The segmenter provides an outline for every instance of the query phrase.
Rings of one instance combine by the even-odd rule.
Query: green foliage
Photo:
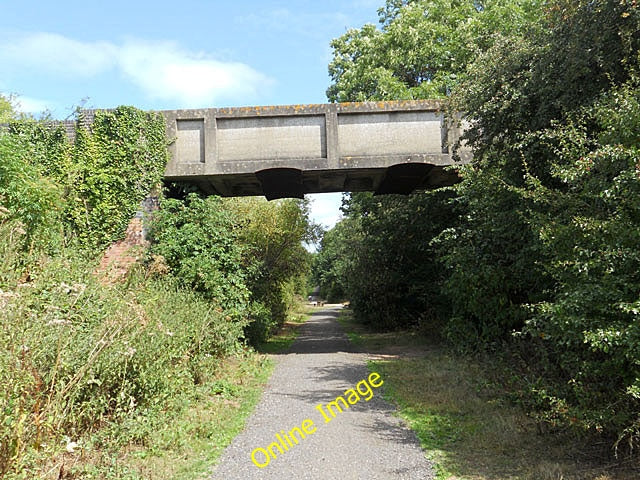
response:
[[[342,291],[349,298],[357,318],[377,328],[387,329],[416,324],[420,321],[425,326],[437,321],[444,308],[439,291],[439,283],[442,278],[442,269],[428,241],[449,225],[453,218],[451,207],[447,201],[451,194],[445,190],[415,194],[407,197],[395,196],[374,197],[370,194],[352,194],[343,207],[347,218],[338,224],[334,230],[326,234],[316,261],[316,275],[324,292]]]
[[[7,96],[0,94],[0,124],[7,123],[14,119],[18,116],[15,106],[15,98],[11,95],[7,97]]]
[[[324,233],[319,249],[313,260],[312,272],[314,284],[321,287],[320,295],[330,303],[341,302],[349,298],[348,281],[353,280],[350,274],[352,258],[350,254],[354,251],[353,246],[358,244],[360,237],[357,220],[349,218],[341,219],[331,230]]]
[[[3,314],[0,330],[0,409],[3,420],[0,424],[0,474],[24,478],[37,478],[40,467],[38,459],[60,454],[65,445],[61,440],[65,436],[77,442],[88,431],[110,424],[110,442],[119,445],[143,441],[154,427],[153,418],[157,412],[173,408],[173,402],[210,377],[221,357],[235,352],[240,348],[237,340],[242,334],[242,324],[229,321],[227,312],[214,308],[200,295],[172,284],[168,277],[161,280],[130,279],[128,285],[108,286],[100,284],[84,258],[73,250],[65,250],[54,257],[40,257],[30,269],[30,281],[21,284],[8,263],[0,265],[0,277],[6,279],[0,291],[0,304]],[[2,221],[0,225],[0,239],[11,238],[12,222]],[[10,241],[2,246],[6,255],[18,252],[19,244]]]
[[[551,299],[535,305],[534,315],[528,323],[526,333],[543,339],[544,348],[550,351],[561,376],[568,382],[549,388],[551,399],[567,406],[561,418],[572,418],[588,428],[620,432],[635,444],[640,434],[640,403],[637,392],[640,375],[640,273],[640,178],[638,174],[640,123],[640,89],[636,80],[608,92],[588,110],[563,126],[540,133],[541,142],[551,145],[556,155],[552,167],[553,175],[568,188],[552,192],[539,185],[537,189],[543,207],[534,218],[549,260],[545,265],[557,286]]]
[[[130,220],[139,208],[141,202],[155,186],[159,185],[168,157],[164,120],[160,114],[143,112],[132,107],[119,107],[112,111],[97,111],[91,128],[83,127],[81,120],[76,129],[76,140],[72,145],[68,140],[63,127],[27,119],[13,121],[10,125],[11,136],[20,138],[24,145],[25,157],[39,173],[60,186],[63,193],[63,220],[66,233],[77,238],[83,247],[94,250],[100,250],[123,235]]]
[[[235,311],[235,320],[239,319],[249,295],[246,285],[246,272],[241,268],[242,246],[237,243],[237,233],[236,220],[232,213],[225,209],[223,201],[218,197],[201,198],[194,194],[189,194],[184,201],[169,199],[162,201],[160,210],[155,213],[148,237],[152,243],[150,253],[162,256],[173,275],[182,286],[194,289],[211,301]]]
[[[633,442],[637,440],[639,405],[634,395],[638,375],[637,318],[634,312],[638,298],[638,150],[637,81],[640,17],[636,4],[628,2],[556,2],[549,5],[539,33],[526,38],[511,38],[500,41],[469,68],[468,78],[458,92],[453,108],[464,111],[472,124],[466,136],[474,151],[474,165],[466,169],[457,191],[460,208],[465,214],[458,225],[437,238],[450,275],[445,285],[455,316],[447,331],[459,345],[488,345],[514,334],[528,364],[525,375],[540,379],[530,384],[526,402],[538,410],[540,418],[557,425],[572,425],[625,438]]]
[[[312,240],[315,228],[309,221],[306,203],[293,200],[269,202],[258,198],[224,199],[217,197],[202,198],[192,192],[183,200],[168,199],[162,202],[161,208],[154,216],[149,235],[152,244],[150,254],[160,256],[180,284],[199,292],[210,301],[232,313],[230,319],[245,326],[245,336],[254,346],[263,341],[285,322],[292,306],[303,295],[310,264],[310,254],[303,248],[303,242]]]
[[[302,245],[314,241],[317,234],[317,228],[309,219],[308,202],[289,199],[268,202],[258,198],[228,199],[225,205],[237,215],[239,226],[239,242],[244,246],[243,265],[248,274],[247,281],[255,307],[253,315],[256,320],[247,328],[247,338],[255,345],[263,341],[285,322],[292,306],[304,295],[311,262],[310,255]]]
[[[276,331],[278,324],[274,318],[271,310],[261,302],[252,302],[249,308],[248,315],[248,323],[244,330],[246,338],[256,346],[270,337]]]
[[[465,69],[478,53],[490,47],[497,35],[516,36],[531,28],[540,11],[540,2],[536,0],[497,0],[481,2],[470,0],[455,2],[444,0],[423,0],[405,1],[389,0],[379,11],[381,30],[370,24],[358,29],[352,29],[339,38],[332,41],[333,58],[329,66],[329,73],[333,83],[326,92],[330,101],[355,101],[397,99],[439,98],[447,96],[465,75]]]
[[[540,295],[549,284],[540,263],[545,259],[526,213],[529,203],[524,201],[519,191],[498,177],[495,169],[469,170],[463,170],[464,180],[456,189],[458,196],[456,200],[457,207],[463,214],[452,228],[446,229],[434,240],[435,251],[448,270],[442,289],[449,302],[452,317],[445,328],[445,334],[452,343],[463,349],[472,349],[482,345],[497,346],[514,331],[522,328],[527,314],[526,304],[540,300]]]
[[[453,91],[448,108],[463,113],[470,125],[464,137],[474,152],[473,164],[461,169],[462,181],[452,193],[432,204],[417,195],[402,201],[354,195],[347,204],[347,217],[326,239],[316,261],[316,275],[329,290],[344,288],[351,298],[355,313],[375,325],[393,327],[439,304],[448,303],[451,316],[443,331],[457,348],[506,351],[522,381],[518,394],[539,419],[555,426],[576,426],[589,431],[609,434],[633,448],[640,437],[640,352],[638,345],[640,212],[638,164],[639,108],[640,9],[635,1],[622,0],[527,2],[451,2],[390,0],[380,12],[381,30],[371,25],[349,32],[333,42],[334,57],[329,67],[333,82],[327,93],[331,101],[444,96]],[[418,206],[431,216],[442,208],[452,217],[428,223],[415,213]],[[408,301],[418,298],[414,309]]]
[[[0,218],[19,221],[20,225],[14,224],[17,230],[24,232],[24,246],[29,247],[35,244],[40,246],[46,242],[52,242],[54,237],[60,234],[57,228],[61,217],[62,201],[62,192],[61,188],[41,173],[37,167],[30,162],[31,149],[28,143],[22,138],[0,132]]]

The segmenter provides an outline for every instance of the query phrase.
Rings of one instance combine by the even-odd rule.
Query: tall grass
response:
[[[66,250],[54,256],[35,254],[28,256],[21,250],[22,230],[19,223],[0,220],[0,388],[0,476],[7,478],[38,478],[44,476],[45,469],[56,469],[55,461],[62,453],[83,448],[82,438],[106,425],[110,425],[110,443],[144,442],[153,425],[154,412],[172,408],[173,400],[207,379],[221,358],[239,350],[243,324],[230,318],[222,307],[175,286],[169,277],[149,278],[141,273],[132,276],[125,285],[102,285],[93,273],[94,265],[72,250]]]

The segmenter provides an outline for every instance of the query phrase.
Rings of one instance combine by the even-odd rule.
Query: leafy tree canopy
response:
[[[484,1],[464,0],[460,1],[442,0],[390,0],[378,11],[381,28],[368,24],[359,29],[351,29],[331,43],[333,58],[329,65],[329,72],[332,82],[327,91],[328,100],[336,102],[394,99],[440,98],[447,96],[465,75],[466,66],[481,52],[491,47],[498,36],[512,36],[524,34],[536,25],[534,21],[540,14],[541,0],[494,0]]]

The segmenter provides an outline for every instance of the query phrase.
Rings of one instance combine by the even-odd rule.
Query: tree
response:
[[[320,247],[313,261],[312,271],[314,284],[320,287],[320,295],[331,303],[346,301],[350,296],[349,281],[353,280],[352,275],[354,271],[353,258],[353,249],[360,241],[360,232],[357,218],[346,218],[341,220],[331,229],[325,232],[320,243]]]
[[[310,255],[302,244],[315,241],[318,227],[310,221],[308,201],[302,200],[286,199],[268,202],[258,198],[238,198],[225,200],[225,208],[234,213],[238,220],[238,240],[244,247],[242,264],[247,274],[247,284],[251,292],[251,298],[254,303],[254,321],[248,326],[247,333],[252,342],[256,343],[265,339],[279,326],[286,321],[289,309],[293,305],[296,295],[301,296],[305,295],[311,260]]]
[[[390,0],[379,10],[380,30],[371,24],[352,30],[332,42],[334,54],[329,67],[332,83],[327,92],[330,101],[349,101],[446,97],[466,76],[466,68],[480,52],[494,44],[501,35],[522,35],[531,28],[532,20],[540,15],[539,2],[535,0],[456,1],[440,0]],[[428,320],[432,324],[445,314],[446,308],[439,285],[445,279],[444,267],[434,249],[433,238],[454,225],[456,215],[451,192],[416,193],[408,197],[372,197],[366,194],[351,194],[345,205],[349,228],[340,227],[338,234],[327,233],[326,252],[321,251],[316,267],[321,269],[317,275],[326,290],[344,286],[357,316],[379,327],[392,328]],[[338,271],[346,278],[335,282]],[[341,248],[335,245],[338,240],[346,245]]]
[[[478,54],[491,46],[498,35],[508,36],[521,35],[533,24],[540,11],[540,0],[496,0],[484,1],[416,0],[410,1],[388,0],[385,7],[379,9],[380,29],[369,23],[360,29],[352,29],[339,38],[332,41],[333,58],[328,68],[332,83],[327,92],[329,100],[338,102],[393,99],[445,98],[465,76],[466,67]]]

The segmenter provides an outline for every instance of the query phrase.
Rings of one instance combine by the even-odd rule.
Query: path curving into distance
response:
[[[430,480],[434,477],[433,469],[421,450],[416,436],[393,414],[394,408],[382,399],[382,387],[371,386],[379,382],[375,376],[371,377],[366,365],[366,355],[354,352],[336,319],[341,307],[333,307],[315,313],[301,328],[300,334],[287,354],[276,356],[277,365],[259,403],[247,422],[245,428],[225,451],[213,473],[212,480],[268,479],[371,480],[410,479]],[[331,415],[327,405],[339,396],[351,401],[347,409],[341,401],[336,402],[342,409],[331,408],[336,417]],[[261,469],[251,460],[254,449],[256,463],[264,465]],[[273,453],[268,455],[269,444]]]

